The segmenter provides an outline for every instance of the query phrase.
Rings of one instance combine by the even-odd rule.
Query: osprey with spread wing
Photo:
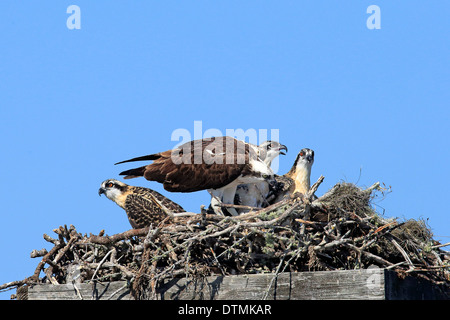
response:
[[[116,164],[138,161],[144,161],[153,160],[151,164],[121,172],[120,175],[125,175],[125,179],[136,178],[141,176],[150,181],[156,181],[163,184],[164,189],[171,192],[193,192],[207,189],[212,194],[211,205],[216,213],[223,214],[219,203],[233,204],[237,186],[241,184],[255,183],[273,179],[274,175],[272,170],[259,156],[253,145],[231,137],[214,137],[189,141],[174,149],[122,161]],[[227,210],[233,215],[237,215],[236,209],[231,208]]]

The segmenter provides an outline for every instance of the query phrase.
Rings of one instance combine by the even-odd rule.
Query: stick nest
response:
[[[203,277],[211,275],[294,272],[311,271],[365,269],[372,265],[395,270],[402,277],[409,275],[425,278],[448,291],[450,287],[450,253],[441,249],[444,245],[433,240],[431,231],[423,220],[407,220],[387,219],[374,211],[373,199],[389,191],[378,183],[364,190],[350,183],[339,183],[321,197],[317,198],[313,195],[323,180],[322,176],[307,195],[284,200],[269,207],[234,217],[225,217],[206,213],[178,216],[168,216],[161,223],[141,229],[134,229],[110,236],[105,235],[103,230],[97,235],[81,235],[73,225],[55,228],[56,239],[44,234],[44,239],[53,244],[52,250],[34,250],[31,257],[42,257],[33,275],[23,280],[9,283],[0,286],[4,290],[17,287],[17,298],[26,298],[27,286],[45,283],[57,284],[127,280],[135,299],[155,299],[158,286],[175,277]]]

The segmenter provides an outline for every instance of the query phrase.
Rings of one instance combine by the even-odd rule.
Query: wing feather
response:
[[[137,196],[138,195],[144,199],[149,201],[153,203],[155,202],[155,198],[162,206],[164,206],[166,210],[172,213],[186,212],[185,211],[179,204],[178,204],[156,191],[151,189],[140,187],[133,187],[135,188],[134,192]],[[165,212],[164,208],[162,211]],[[158,203],[156,205],[159,207]],[[156,210],[153,208],[152,206],[153,210]]]
[[[239,177],[245,168],[247,168],[251,157],[257,157],[255,151],[246,143],[230,137],[220,137],[207,139],[195,140],[186,143],[173,150],[169,150],[158,154],[153,163],[144,167],[145,169],[140,168],[124,171],[123,174],[130,174],[132,178],[138,175],[144,176],[148,180],[163,183],[165,190],[173,192],[192,192],[207,189],[215,189],[220,188],[230,183]]]
[[[141,228],[146,227],[153,223],[158,223],[162,221],[167,215],[153,202],[146,199],[139,195],[135,194],[131,194],[127,196],[125,204],[125,210],[128,217],[130,223],[133,228]]]

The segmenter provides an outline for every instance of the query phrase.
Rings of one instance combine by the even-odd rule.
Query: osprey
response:
[[[267,200],[271,204],[281,201],[284,198],[299,193],[304,195],[310,188],[310,178],[312,166],[314,162],[314,151],[304,147],[298,154],[294,163],[289,172],[282,176],[275,176],[277,190],[270,195]]]
[[[120,175],[125,175],[125,180],[142,176],[149,181],[156,181],[163,184],[165,190],[172,192],[193,192],[203,190],[208,190],[212,196],[211,204],[216,214],[223,214],[219,203],[233,204],[237,186],[241,184],[254,183],[273,178],[274,174],[270,167],[260,159],[254,147],[247,143],[230,137],[215,137],[190,141],[181,145],[175,149],[122,161],[116,164],[135,161],[154,160],[151,164],[121,172]],[[238,215],[234,207],[227,210],[233,215]]]
[[[286,146],[276,141],[273,141],[269,140],[262,143],[262,144],[258,146],[253,144],[250,144],[254,149],[260,159],[264,161],[270,167],[272,162],[277,156],[278,158],[279,154],[285,155],[287,154],[283,152],[280,150],[284,150],[287,152],[288,150]]]
[[[104,193],[107,198],[113,201],[118,205],[125,210],[129,221],[132,227],[136,229],[146,227],[153,223],[156,224],[160,222],[167,217],[169,213],[175,213],[186,212],[181,206],[155,191],[151,189],[141,187],[131,186],[114,179],[109,179],[102,182],[101,186],[98,192],[100,196]]]
[[[269,204],[266,199],[271,191],[271,187],[267,181],[257,182],[259,183],[238,185],[234,202],[235,204],[259,208],[265,207]],[[287,147],[275,141],[265,141],[259,146],[255,146],[258,148],[257,151],[261,159],[269,166],[270,166],[273,160],[280,154],[284,155],[287,154],[281,151],[282,150],[288,151]],[[248,209],[237,209],[238,214],[248,212]]]

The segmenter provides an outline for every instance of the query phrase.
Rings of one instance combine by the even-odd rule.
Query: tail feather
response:
[[[141,177],[143,176],[146,168],[146,166],[141,167],[127,170],[118,174],[121,175],[125,175],[124,179],[130,179],[134,178]]]
[[[140,161],[156,160],[156,159],[160,158],[160,155],[158,154],[152,154],[150,155],[142,156],[130,159],[115,163],[115,165],[129,162]]]

